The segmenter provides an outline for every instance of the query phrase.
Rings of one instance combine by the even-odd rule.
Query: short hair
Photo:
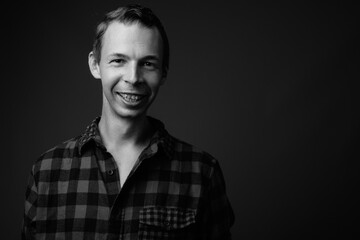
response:
[[[162,24],[158,17],[153,13],[151,9],[142,6],[138,4],[130,4],[123,7],[120,7],[115,10],[111,11],[107,13],[102,21],[97,25],[94,43],[93,44],[93,52],[95,56],[96,61],[99,63],[101,59],[101,54],[102,42],[103,36],[106,31],[108,27],[111,23],[116,21],[125,24],[139,23],[144,26],[150,28],[156,27],[158,30],[162,39],[163,45],[163,64],[162,62],[163,75],[166,76],[169,68],[169,57],[170,53],[168,37]]]

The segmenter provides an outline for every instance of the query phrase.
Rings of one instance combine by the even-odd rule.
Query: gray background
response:
[[[359,39],[355,37],[358,8],[344,2],[329,1],[324,6],[311,3],[269,3],[265,1],[202,1],[138,1],[153,9],[163,22],[168,33],[171,47],[170,71],[167,80],[149,114],[161,119],[172,134],[209,152],[219,160],[225,176],[228,194],[236,215],[236,222],[233,228],[234,239],[300,239],[316,236],[329,237],[351,235],[358,230],[359,222],[358,190],[359,150]],[[74,1],[28,1],[24,3],[14,2],[3,9],[5,20],[3,24],[5,59],[5,72],[2,76],[2,116],[4,132],[1,177],[2,235],[9,239],[19,239],[25,189],[31,165],[41,153],[53,146],[82,132],[87,124],[101,112],[101,83],[90,75],[87,64],[87,56],[92,44],[94,28],[105,12],[131,1],[85,1],[81,4]]]

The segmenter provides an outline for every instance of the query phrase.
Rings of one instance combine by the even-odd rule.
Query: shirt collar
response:
[[[81,155],[83,148],[91,142],[94,141],[100,143],[100,146],[103,146],[99,130],[98,125],[99,122],[101,118],[100,116],[98,117],[96,117],[86,128],[84,132],[80,137],[78,141],[79,146],[78,151],[79,149],[79,154]]]
[[[150,142],[150,146],[157,145],[161,147],[164,152],[167,156],[167,157],[171,159],[174,152],[174,140],[172,136],[167,132],[163,123],[159,120],[152,117],[148,116],[148,119],[153,126],[155,127],[156,131],[153,137]],[[88,125],[84,132],[80,137],[78,141],[78,147],[80,156],[84,148],[92,142],[100,146],[104,147],[99,131],[98,124],[101,118],[102,117],[98,116]]]
[[[175,151],[174,149],[175,145],[174,142],[174,138],[169,134],[165,128],[164,124],[159,120],[152,117],[148,116],[148,118],[151,124],[155,127],[156,131],[156,132],[151,140],[150,145],[150,146],[154,144],[154,143],[159,145],[162,149],[168,158],[171,159]]]

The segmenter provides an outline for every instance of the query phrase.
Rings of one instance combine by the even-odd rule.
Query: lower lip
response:
[[[117,93],[117,95],[122,101],[123,102],[127,105],[133,107],[141,106],[142,104],[146,102],[147,97],[145,96],[142,97],[136,101],[130,101],[125,98],[119,93]]]

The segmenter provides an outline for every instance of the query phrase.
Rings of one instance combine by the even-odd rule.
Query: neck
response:
[[[141,146],[146,144],[148,140],[151,133],[151,127],[146,116],[145,115],[137,118],[132,118],[110,117],[103,113],[99,123],[99,128],[101,136],[105,146],[108,150],[116,148],[120,146],[132,145],[137,146]]]

